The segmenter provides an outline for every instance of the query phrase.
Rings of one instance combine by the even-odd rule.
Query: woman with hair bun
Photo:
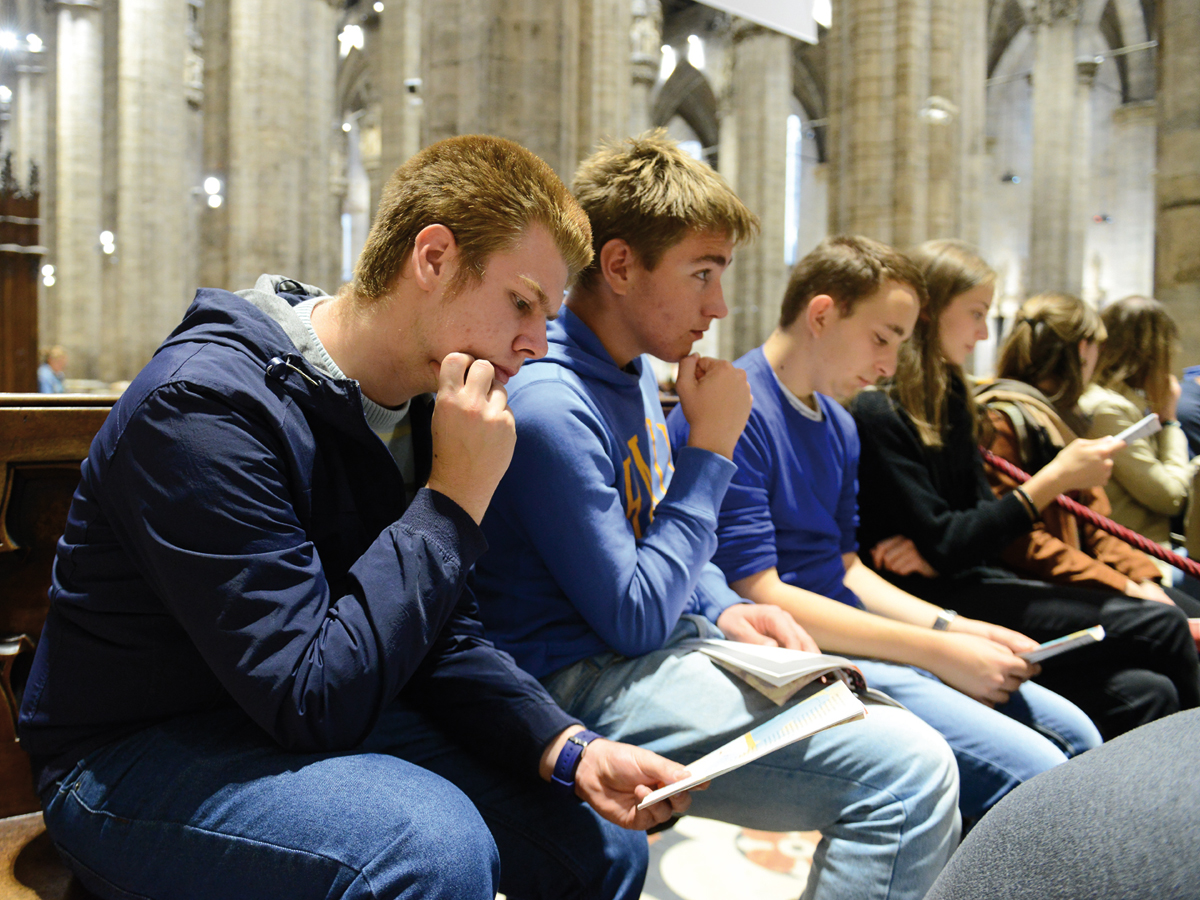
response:
[[[1105,309],[1102,317],[1109,336],[1101,350],[1093,382],[1079,399],[1080,412],[1089,419],[1086,432],[1091,438],[1115,434],[1152,412],[1158,414],[1163,430],[1135,441],[1114,456],[1113,476],[1108,492],[1112,507],[1112,519],[1169,548],[1172,518],[1184,510],[1198,462],[1188,458],[1187,439],[1175,415],[1181,387],[1172,372],[1172,358],[1178,342],[1178,328],[1161,303],[1148,297],[1135,296],[1116,301]],[[1158,564],[1168,584],[1175,572],[1167,563]]]
[[[1001,350],[996,381],[982,389],[975,398],[986,410],[985,441],[993,452],[1029,473],[1037,473],[1087,426],[1076,406],[1096,367],[1107,332],[1100,315],[1080,298],[1064,293],[1044,293],[1025,301]],[[1024,576],[1062,584],[1070,584],[1168,603],[1175,599],[1190,615],[1200,615],[1200,604],[1180,593],[1169,596],[1159,583],[1162,575],[1152,558],[1055,504],[1045,509],[1029,534],[1010,543],[1000,556],[1005,565]],[[1075,492],[1073,498],[1103,516],[1112,514],[1104,488],[1096,487]],[[1018,482],[987,466],[989,479],[998,497],[1011,492]]]
[[[997,498],[989,486],[978,447],[976,408],[961,367],[977,342],[985,337],[995,275],[970,247],[957,241],[930,241],[910,254],[926,278],[930,302],[900,356],[895,376],[880,389],[862,392],[851,406],[862,442],[859,473],[860,545],[869,564],[903,590],[943,607],[1008,627],[1042,641],[1101,623],[1109,636],[1104,641],[1045,661],[1038,681],[1085,709],[1107,739],[1175,711],[1200,705],[1200,665],[1185,614],[1179,608],[1118,593],[1021,577],[1003,564],[1002,555],[1012,541],[1026,537],[1058,493],[1089,489],[1106,482],[1112,465],[1109,458],[1124,444],[1112,439],[1071,441],[1019,489]]]

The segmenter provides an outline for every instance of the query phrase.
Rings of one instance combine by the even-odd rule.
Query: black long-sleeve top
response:
[[[955,380],[948,397],[947,431],[941,448],[925,447],[910,416],[882,390],[863,391],[851,405],[861,441],[858,500],[860,513],[859,542],[865,553],[881,540],[897,535],[910,537],[925,560],[942,575],[954,575],[991,563],[1012,540],[1030,530],[1031,520],[1021,500],[1014,493],[997,500],[987,482],[965,400],[965,385]]]

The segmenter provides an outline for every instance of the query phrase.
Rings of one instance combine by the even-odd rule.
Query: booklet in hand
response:
[[[1041,644],[1034,650],[1023,652],[1017,655],[1029,662],[1040,662],[1064,652],[1089,644],[1103,640],[1106,632],[1101,624],[1090,628],[1081,630]]]
[[[687,778],[652,792],[637,807],[643,809],[661,800],[715,778],[787,745],[829,728],[865,717],[866,710],[861,701],[851,693],[845,682],[838,680],[809,697],[692,763],[688,767],[690,774]]]
[[[855,692],[864,693],[868,687],[861,672],[850,660],[842,657],[764,645],[757,645],[718,639],[700,639],[681,643],[680,648],[705,653],[716,663],[744,681],[777,704],[782,705],[797,692],[823,676],[832,675],[846,681]]]

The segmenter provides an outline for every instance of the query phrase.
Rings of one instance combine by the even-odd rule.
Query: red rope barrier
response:
[[[1069,512],[1150,555],[1162,560],[1200,580],[1200,563],[1177,554],[1108,518],[1100,515],[1089,508],[1064,495],[1059,495],[1054,499],[1057,504]],[[1031,476],[1007,460],[980,446],[984,461],[1019,483],[1027,482]]]

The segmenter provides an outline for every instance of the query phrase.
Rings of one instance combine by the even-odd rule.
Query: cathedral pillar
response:
[[[830,233],[859,233],[904,248],[934,237],[978,237],[979,197],[984,159],[984,91],[986,48],[986,18],[983,0],[847,0],[836,7],[829,37],[827,154],[829,159]]]
[[[662,37],[662,6],[660,0],[632,0],[632,26],[630,35],[632,87],[631,91],[630,134],[635,135],[643,133],[652,127],[652,94],[660,69]]]
[[[1155,281],[1155,296],[1165,304],[1180,327],[1184,353],[1182,364],[1200,363],[1200,183],[1200,6],[1193,0],[1162,0],[1158,7],[1157,153]]]
[[[337,215],[333,193],[333,137],[337,128],[335,101],[337,12],[327,0],[209,0],[205,8],[207,85],[204,162],[207,176],[221,179],[224,200],[219,207],[206,210],[202,218],[202,284],[233,289],[248,287],[261,272],[283,274],[333,289],[338,273]]]
[[[416,153],[422,146],[424,87],[421,77],[422,0],[388,0],[381,15],[379,58],[380,63],[379,92],[381,111],[381,142],[380,179],[384,184],[397,167]]]
[[[429,52],[424,67],[426,143],[465,133],[489,133],[519,142],[546,160],[564,180],[569,181],[579,160],[588,154],[601,136],[623,137],[629,122],[631,67],[629,56],[630,0],[568,0],[562,3],[503,0],[427,0],[425,8]]]
[[[931,223],[931,237],[955,236],[975,246],[981,243],[984,209],[984,179],[988,170],[986,145],[987,7],[985,0],[960,0],[959,60],[950,62],[960,67],[957,158],[959,170],[957,198],[947,198],[940,192],[936,204],[939,215],[945,215],[944,202],[957,202],[957,216]],[[935,171],[940,159],[936,155],[930,166]]]
[[[114,232],[115,253],[108,255],[109,268],[102,326],[103,352],[100,377],[108,381],[132,378],[177,323],[190,300],[186,267],[188,220],[197,198],[191,194],[185,162],[188,134],[183,61],[188,51],[185,4],[145,0],[121,0],[117,6],[117,52],[111,64],[116,76],[115,143],[113,211],[106,218],[106,228]]]
[[[1079,192],[1075,169],[1087,166],[1088,157],[1082,144],[1086,136],[1080,128],[1088,111],[1078,109],[1085,86],[1079,83],[1081,74],[1076,65],[1076,30],[1080,15],[1079,0],[1037,0],[1033,10],[1035,57],[1033,73],[1033,127],[1032,194],[1035,199],[1031,225],[1029,276],[1030,292],[1057,290],[1079,293],[1082,286],[1082,229],[1073,228],[1074,202]]]
[[[729,317],[720,325],[719,342],[721,356],[734,359],[761,343],[775,327],[788,274],[785,258],[785,223],[787,123],[792,93],[791,38],[739,19],[735,24],[730,104],[737,110],[734,118],[725,120],[722,130],[733,128],[734,160],[728,162],[722,154],[722,167],[739,197],[762,222],[759,238],[736,250],[734,263],[726,281],[726,300],[730,308]]]
[[[630,49],[632,19],[632,0],[581,0],[581,30],[578,85],[580,92],[577,139],[576,162],[591,154],[601,139],[618,140],[627,136],[631,118],[631,98],[633,86],[633,61]],[[563,175],[569,185],[573,172],[573,167]]]
[[[103,127],[103,19],[100,0],[64,0],[54,5],[56,20],[55,59],[55,212],[56,232],[54,262],[57,268],[57,282],[49,303],[53,309],[43,335],[67,348],[73,376],[98,377],[102,326],[101,297],[96,287],[101,283],[103,253],[99,236],[105,227],[102,221],[102,158],[100,137]]]

